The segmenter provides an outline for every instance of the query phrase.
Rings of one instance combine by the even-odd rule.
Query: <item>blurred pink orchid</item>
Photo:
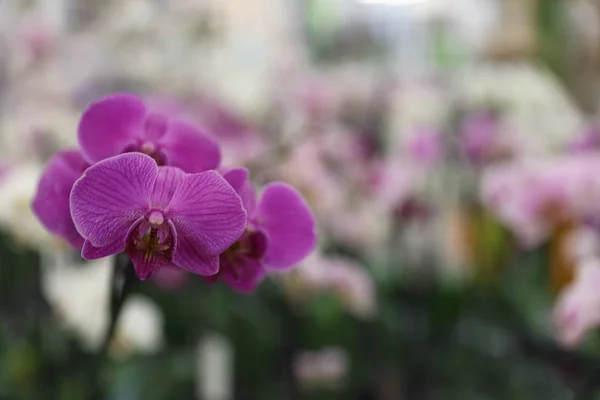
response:
[[[582,341],[589,330],[600,325],[600,293],[597,288],[600,284],[600,259],[596,258],[590,258],[582,263],[577,269],[575,281],[562,292],[555,306],[553,318],[558,341],[562,345],[569,348],[574,347]]]
[[[330,347],[312,351],[304,351],[296,356],[294,362],[294,371],[301,384],[310,387],[334,387],[342,381],[348,370],[348,357],[343,349],[335,347]]]
[[[524,161],[490,167],[483,173],[481,185],[481,196],[484,203],[495,215],[517,235],[525,246],[535,246],[547,238],[554,228],[561,224],[571,220],[581,221],[590,218],[598,218],[599,210],[596,206],[600,200],[600,157],[593,154],[587,155],[565,156],[548,159]]]
[[[443,143],[443,138],[441,133],[431,129],[425,128],[421,128],[414,131],[407,143],[407,153],[409,158],[422,167],[432,167],[438,164],[442,159],[444,150]]]
[[[336,295],[349,312],[359,318],[368,319],[374,316],[376,309],[376,291],[374,282],[365,268],[351,259],[339,256],[332,257],[323,255],[315,252],[300,264],[296,269],[295,274],[288,276],[303,288],[300,293],[332,292]]]

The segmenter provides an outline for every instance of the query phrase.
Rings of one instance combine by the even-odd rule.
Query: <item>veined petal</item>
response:
[[[255,212],[251,216],[251,220],[267,233],[269,242],[263,261],[267,267],[281,269],[292,267],[303,259],[314,249],[316,242],[315,219],[306,201],[297,191],[287,184],[276,182],[266,186]]]
[[[178,233],[180,240],[173,262],[181,267],[193,271],[195,257],[204,258],[209,255],[217,256],[225,250],[239,238],[245,228],[246,220],[246,213],[242,206],[240,197],[236,194],[230,185],[215,171],[209,171],[201,173],[186,175],[177,188],[169,206],[165,211],[165,215],[172,221]],[[211,268],[213,275],[218,269],[218,260]]]
[[[221,275],[227,284],[240,293],[249,293],[255,290],[259,283],[264,279],[265,273],[265,269],[259,261],[246,257],[239,257],[231,262],[222,262],[221,269]]]
[[[184,178],[185,174],[181,169],[175,167],[165,166],[158,167],[158,174],[152,190],[151,199],[151,208],[165,209],[170,202],[177,187]]]
[[[204,253],[203,250],[197,247],[192,239],[183,235],[179,235],[177,246],[173,259],[173,264],[180,268],[199,275],[208,276],[215,275],[219,270],[219,256]]]
[[[112,255],[120,253],[124,248],[124,242],[118,239],[105,246],[101,247],[95,247],[87,240],[84,242],[81,255],[83,259],[89,260],[93,260],[106,257]]]
[[[74,183],[81,175],[88,165],[80,151],[73,149],[59,151],[51,158],[39,182],[37,192],[32,203],[33,212],[49,231],[64,238],[74,247],[81,247],[84,240],[75,228],[71,217],[69,205],[69,196]]]
[[[91,104],[84,112],[80,121],[78,129],[78,138],[79,144],[84,154],[93,163],[120,154],[133,139],[140,137],[143,127],[146,108],[143,102],[136,96],[124,93],[109,96]]]
[[[217,168],[221,159],[220,149],[216,141],[211,138],[194,126],[186,122],[175,119],[169,121],[167,130],[158,143],[162,148],[166,155],[170,165],[178,167],[188,173],[195,173]]]
[[[150,193],[158,173],[158,168],[153,159],[146,155],[139,153],[129,153],[107,159],[96,164],[87,169],[83,175],[74,185],[70,197],[71,216],[78,232],[95,247],[103,247],[120,239],[124,244],[128,231],[133,223],[147,212],[149,208]]]
[[[222,173],[223,177],[232,187],[240,197],[245,210],[250,215],[254,210],[256,202],[256,193],[249,179],[249,171],[245,168],[232,168]]]
[[[222,175],[225,180],[231,185],[235,192],[239,194],[240,192],[249,181],[249,171],[245,168],[229,168],[229,169],[222,171]]]

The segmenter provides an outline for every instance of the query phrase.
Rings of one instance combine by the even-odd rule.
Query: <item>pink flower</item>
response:
[[[595,126],[591,126],[586,129],[580,133],[578,137],[569,145],[569,150],[574,153],[585,153],[593,151],[597,151],[600,147],[600,131],[599,127]]]
[[[443,156],[443,143],[441,133],[427,129],[417,129],[407,143],[407,150],[409,157],[420,165],[430,167],[435,166],[440,161]]]
[[[72,149],[57,152],[49,161],[39,181],[37,192],[32,203],[33,212],[42,223],[50,232],[63,238],[74,247],[80,248],[85,241],[77,231],[71,217],[69,202],[70,193],[74,183],[78,180],[89,165],[79,150]]]
[[[493,155],[498,139],[498,123],[492,114],[488,113],[477,113],[466,117],[463,123],[461,135],[461,146],[463,151],[470,161],[477,164],[489,160]]]
[[[600,157],[593,154],[566,156],[549,159],[505,164],[488,168],[483,172],[481,196],[487,207],[522,240],[525,245],[534,246],[545,240],[555,227],[569,220],[581,221],[590,218],[598,218],[599,212],[597,205],[600,201]]]
[[[78,134],[79,144],[85,157],[92,163],[120,154],[130,152],[139,152],[149,155],[160,165],[168,165],[177,167],[188,173],[200,172],[217,168],[220,162],[220,151],[216,142],[193,125],[178,118],[149,110],[141,99],[131,94],[116,94],[104,98],[90,105],[83,114],[79,125]]]
[[[74,184],[70,197],[71,214],[76,229],[85,240],[81,256],[86,259],[95,259],[125,251],[132,261],[138,277],[143,281],[151,276],[158,268],[172,265],[200,275],[215,275],[219,269],[219,255],[235,242],[243,232],[246,220],[246,215],[240,198],[226,181],[215,171],[187,174],[176,167],[158,167],[154,159],[147,155],[138,153],[131,153],[105,159],[88,168],[79,180]]]
[[[600,293],[598,290],[600,283],[600,260],[596,258],[591,258],[581,264],[577,269],[575,281],[568,287],[563,290],[555,306],[554,313],[554,323],[557,333],[558,341],[565,347],[573,347],[582,341],[589,330],[600,325]]]
[[[192,125],[178,118],[148,110],[140,99],[130,94],[116,94],[100,100],[90,105],[84,113],[80,121],[78,135],[81,151],[75,149],[58,151],[50,160],[40,180],[37,193],[32,204],[33,212],[49,231],[64,238],[72,245],[80,248],[83,244],[84,240],[75,228],[71,217],[69,198],[72,186],[90,164],[122,153],[137,152],[147,154],[153,158],[158,165],[169,165],[178,167],[187,172],[194,173],[216,168],[220,161],[220,150],[215,142]]]
[[[314,248],[316,243],[315,220],[306,202],[300,194],[287,184],[277,182],[271,183],[264,188],[259,199],[248,179],[247,169],[237,168],[224,173],[224,177],[240,196],[248,216],[246,228],[241,237],[220,256],[220,271],[214,279],[220,277],[235,289],[241,292],[248,292],[254,290],[264,276],[267,269],[283,270],[292,267],[305,258]]]
[[[360,318],[370,318],[376,313],[376,288],[369,273],[362,266],[347,258],[338,256],[334,257],[325,256],[315,252],[296,269],[296,275],[289,278],[298,279],[300,284],[304,286],[310,292],[318,292],[325,291],[334,293],[350,313]]]

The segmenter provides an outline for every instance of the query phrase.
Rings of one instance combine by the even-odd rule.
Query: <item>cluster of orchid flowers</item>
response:
[[[80,250],[83,259],[92,260],[124,252],[129,256],[139,280],[146,280],[160,269],[177,268],[204,276],[209,283],[221,279],[238,291],[247,292],[254,290],[264,277],[268,269],[287,269],[297,264],[314,249],[316,242],[315,219],[303,196],[286,183],[274,182],[264,187],[259,198],[250,180],[247,168],[220,167],[221,158],[219,144],[195,125],[175,115],[153,111],[137,96],[125,93],[108,96],[90,105],[83,113],[78,128],[79,149],[60,150],[50,160],[41,178],[32,206],[34,213],[48,230]]]
[[[574,152],[537,160],[521,160],[489,167],[482,175],[482,201],[493,215],[514,234],[521,246],[530,249],[549,241],[552,252],[550,270],[554,288],[558,291],[553,318],[558,340],[564,346],[573,347],[582,342],[590,330],[600,325],[600,293],[597,289],[600,275],[600,238],[598,231],[600,192],[600,157],[596,148],[583,149],[577,145]]]

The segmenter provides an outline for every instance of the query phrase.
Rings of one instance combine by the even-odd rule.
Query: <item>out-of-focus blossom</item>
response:
[[[442,159],[444,150],[443,143],[443,139],[441,133],[428,129],[422,128],[416,130],[409,139],[407,145],[407,151],[409,158],[418,164],[424,167],[430,167],[434,166]]]
[[[424,176],[423,171],[416,167],[412,163],[399,159],[392,159],[378,165],[375,170],[376,176],[374,180],[374,193],[380,206],[390,210],[400,208],[418,193],[423,184]]]
[[[135,294],[128,298],[123,307],[122,313],[119,318],[113,339],[112,337],[110,350],[112,355],[116,357],[122,357],[127,356],[135,352],[146,353],[151,353],[160,349],[163,342],[163,323],[164,317],[155,304],[148,298],[141,295]]]
[[[373,201],[370,197],[362,198],[358,197],[326,214],[321,215],[319,220],[326,229],[331,241],[341,243],[362,252],[367,253],[375,252],[379,250],[389,232],[391,223],[389,210],[375,206]]]
[[[232,344],[227,337],[217,333],[209,333],[201,338],[198,344],[196,364],[196,391],[198,398],[209,400],[230,400],[234,398],[232,392],[234,386],[232,382],[234,373],[234,349]]]
[[[498,139],[504,149],[509,150],[516,157],[544,156],[562,149],[572,140],[573,132],[577,131],[582,123],[582,117],[577,107],[553,74],[548,70],[528,62],[481,64],[463,69],[457,80],[461,100],[469,110],[501,106],[501,116],[498,121],[499,126]]]
[[[42,259],[45,263],[41,269],[42,279],[41,284],[42,292],[57,315],[68,329],[73,330],[85,347],[92,351],[97,350],[101,344],[104,333],[109,321],[108,306],[110,295],[110,283],[112,267],[112,259],[108,258],[88,263],[84,265],[74,265],[66,259],[65,253],[60,254],[44,254]]]
[[[91,163],[126,152],[139,152],[149,155],[160,165],[169,165],[177,167],[189,173],[200,172],[218,167],[220,160],[220,151],[217,143],[194,126],[182,120],[149,110],[139,98],[130,94],[116,94],[100,100],[90,105],[82,116],[79,126],[78,137],[82,152]]]
[[[341,257],[330,257],[317,253],[313,253],[294,270],[290,273],[283,275],[284,283],[289,289],[292,296],[304,297],[313,293],[330,292],[334,293],[350,313],[360,318],[372,318],[376,311],[376,292],[375,285],[370,275],[362,266],[347,258]]]
[[[2,182],[2,178],[3,180],[8,174],[10,170],[10,166],[6,163],[4,163],[0,162],[0,183]]]
[[[335,347],[330,347],[309,351],[305,351],[297,355],[294,360],[294,372],[302,385],[309,388],[335,388],[341,384],[347,373],[349,366],[349,361],[346,353],[343,349]]]
[[[240,196],[248,216],[246,228],[241,237],[220,256],[220,271],[214,278],[222,277],[230,286],[241,292],[253,291],[265,275],[265,269],[283,270],[295,266],[314,249],[316,242],[315,219],[306,202],[298,192],[289,185],[279,182],[270,183],[263,190],[261,195],[258,199],[249,179],[247,170],[239,168],[228,171],[223,175]]]
[[[42,292],[66,328],[73,331],[89,351],[97,351],[102,344],[110,319],[109,306],[111,289],[112,257],[83,264],[74,263],[66,258],[66,253],[43,254],[45,264],[41,270],[42,276]],[[151,352],[158,349],[162,341],[162,314],[150,300],[140,295],[134,295],[127,300],[117,323],[110,349],[113,356],[125,356],[134,352]]]
[[[80,151],[74,149],[60,151],[51,158],[40,179],[35,197],[32,203],[32,209],[37,217],[49,231],[63,238],[74,247],[81,248],[84,240],[75,228],[71,216],[69,202],[70,193],[74,183],[83,173],[89,165],[84,159]]]
[[[416,131],[422,127],[427,127],[431,129],[440,129],[446,121],[450,110],[449,105],[451,101],[447,90],[440,85],[420,81],[416,82],[403,82],[397,89],[393,90],[390,96],[390,103],[387,115],[387,151],[392,155],[404,154],[406,143]]]
[[[597,230],[591,227],[584,225],[582,225],[571,231],[571,234],[568,236],[567,241],[568,256],[574,260],[580,260],[598,257],[600,258],[600,236]]]
[[[279,165],[275,173],[277,178],[287,182],[298,189],[306,198],[312,209],[319,215],[324,215],[338,208],[348,197],[348,188],[344,184],[341,179],[328,169],[322,157],[321,149],[316,141],[306,140],[298,145],[281,165]]]
[[[198,122],[202,126],[216,138],[222,146],[223,158],[224,165],[245,165],[249,162],[254,161],[259,161],[261,157],[266,157],[269,153],[269,144],[267,140],[254,126],[232,110],[226,107],[214,98],[204,98],[192,102],[189,112]]]
[[[152,277],[152,281],[161,289],[167,291],[176,291],[184,287],[188,280],[187,272],[179,268],[174,268],[167,266],[166,267],[158,268],[154,275]]]
[[[593,154],[576,156],[566,156],[534,161],[526,161],[495,166],[485,170],[482,180],[482,199],[486,206],[523,241],[525,245],[534,246],[547,238],[552,229],[569,220],[584,220],[597,217],[598,211],[596,205],[600,199],[600,157]]]
[[[575,281],[561,293],[554,310],[554,322],[558,340],[565,347],[574,347],[582,341],[589,330],[600,325],[600,293],[597,288],[600,283],[600,261],[596,258],[588,258],[579,265],[577,269]]]
[[[498,127],[494,116],[489,113],[476,113],[478,114],[468,115],[463,122],[462,130],[460,139],[462,149],[466,157],[472,162],[476,164],[489,160],[493,156],[498,138]]]
[[[581,132],[578,136],[568,147],[569,150],[574,153],[586,153],[592,151],[597,151],[600,147],[600,131],[599,127],[595,126],[591,126]]]
[[[36,249],[58,245],[57,241],[53,240],[43,227],[37,220],[31,210],[30,206],[35,194],[38,180],[42,171],[40,166],[36,164],[28,164],[26,165],[13,165],[5,170],[3,176],[0,180],[0,191],[2,195],[0,198],[0,226],[12,234],[15,239],[22,244]]]
[[[79,115],[67,99],[57,94],[34,94],[25,93],[11,99],[4,110],[0,123],[0,154],[16,162],[20,156],[44,161],[60,148],[76,146],[76,130]],[[18,100],[21,96],[28,100]],[[32,101],[33,96],[37,98]]]
[[[81,255],[87,259],[95,259],[125,251],[132,260],[138,277],[144,281],[159,268],[170,264],[201,275],[214,275],[219,270],[219,255],[239,238],[245,227],[246,215],[240,198],[229,184],[215,171],[187,174],[175,167],[158,167],[154,159],[142,153],[129,153],[103,160],[88,168],[72,189],[70,198],[71,214],[76,228],[85,240]]]
[[[49,22],[37,19],[31,19],[23,23],[18,33],[19,41],[18,45],[22,46],[27,59],[33,62],[42,60],[52,49],[56,40],[56,28],[50,25]]]
[[[222,153],[222,161],[224,165],[246,165],[250,162],[257,161],[264,161],[264,157],[269,156],[269,145],[267,140],[252,124],[245,120],[243,116],[237,114],[212,96],[200,96],[187,99],[177,99],[161,96],[154,96],[148,99],[148,104],[150,108],[172,116],[177,116],[183,119],[194,121],[219,142]]]

